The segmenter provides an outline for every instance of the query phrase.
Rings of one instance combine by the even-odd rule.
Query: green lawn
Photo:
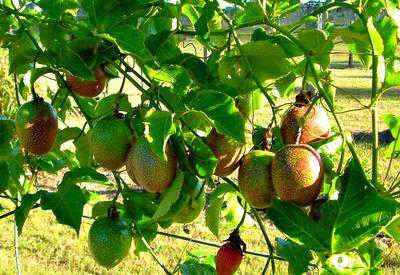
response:
[[[79,237],[70,228],[57,224],[52,213],[39,210],[33,210],[25,225],[23,234],[19,239],[19,246],[20,260],[23,274],[162,274],[162,270],[147,253],[136,257],[132,250],[128,258],[114,269],[110,271],[97,266],[88,254],[86,238],[89,227],[92,221],[84,219]],[[361,107],[350,95],[356,96],[364,104],[368,104],[370,93],[370,72],[358,68],[356,69],[334,69],[332,73],[336,85],[340,87],[345,91],[338,91],[336,104],[343,107],[343,111]],[[188,252],[195,249],[203,249],[210,252],[215,253],[216,249],[162,236],[158,236],[152,245],[156,252],[169,269],[173,268],[178,260]],[[0,220],[0,274],[15,274],[15,267],[13,232],[13,223],[12,218]],[[341,114],[340,118],[351,132],[359,132],[370,133],[370,110],[359,111]],[[174,225],[167,231],[174,233],[205,240],[219,242],[209,231],[205,225],[205,219],[203,214],[190,229],[190,234],[184,233],[182,225]],[[379,130],[386,130],[382,118],[382,114],[389,113],[399,115],[400,91],[391,91],[384,96],[379,106]],[[386,257],[384,269],[385,274],[396,274],[400,268],[400,250],[399,245],[393,242],[389,245],[377,240],[384,250]],[[242,229],[242,237],[247,244],[249,250],[268,253],[264,240],[256,225]],[[266,259],[247,255],[237,274],[259,274],[264,266]],[[357,144],[357,149],[364,164],[369,167],[371,154],[370,149],[371,145],[367,142],[361,142]],[[255,122],[261,124],[268,124],[270,116],[269,106],[255,114]],[[272,240],[277,236],[283,237],[266,219],[265,223]],[[137,102],[139,94],[128,84],[124,89],[131,97],[132,102]],[[277,262],[277,274],[287,274],[287,268],[286,263]],[[388,162],[380,157],[380,178],[383,178]],[[55,185],[57,177],[42,178],[41,184]],[[388,181],[392,180],[400,167],[399,162],[395,162]],[[226,238],[232,228],[225,224],[222,231],[222,239]],[[82,121],[75,118],[67,122],[70,126],[81,125]],[[346,62],[346,56],[334,57],[337,65]],[[111,90],[118,90],[119,83],[115,80],[110,83]],[[381,157],[387,145],[380,145]],[[85,209],[86,214],[90,215],[90,209]]]

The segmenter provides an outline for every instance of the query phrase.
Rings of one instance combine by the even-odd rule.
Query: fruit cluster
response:
[[[275,153],[264,150],[252,150],[245,155],[246,145],[218,133],[215,127],[204,140],[218,161],[213,175],[221,177],[230,176],[239,166],[238,179],[239,189],[246,201],[254,208],[266,208],[276,196],[285,201],[295,203],[300,206],[307,206],[313,203],[318,197],[324,177],[324,169],[320,154],[309,143],[328,137],[330,129],[328,117],[323,110],[309,102],[298,100],[284,115],[281,126],[281,132],[285,145]],[[177,158],[169,142],[165,143],[165,158],[162,158],[153,151],[147,138],[134,132],[127,117],[116,110],[114,114],[103,117],[97,120],[91,131],[91,145],[94,157],[101,167],[113,171],[120,170],[124,165],[130,178],[148,192],[161,193],[168,189],[175,178],[178,168]],[[58,128],[56,112],[52,106],[34,93],[34,99],[22,105],[17,113],[16,128],[22,147],[28,152],[35,155],[42,155],[48,153],[55,142]],[[131,226],[120,218],[113,203],[107,217],[98,218],[93,224],[89,233],[89,248],[94,258],[100,265],[110,268],[116,265],[128,254],[132,238]],[[97,97],[105,86],[107,79],[103,64],[93,72],[96,81],[81,80],[69,74],[66,75],[69,88],[78,95],[85,97]],[[239,266],[243,253],[232,240],[223,245],[217,255],[217,274],[232,274]],[[190,223],[200,214],[205,205],[204,191],[190,201],[187,206],[174,217],[173,221],[181,223]],[[226,271],[228,265],[231,271]]]

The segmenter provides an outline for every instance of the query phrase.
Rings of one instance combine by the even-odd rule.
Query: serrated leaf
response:
[[[95,169],[91,168],[77,168],[73,170],[66,173],[63,178],[60,184],[60,185],[65,184],[71,185],[83,182],[87,182],[98,183],[108,185],[110,185],[110,181],[108,179],[105,175],[98,172]]]
[[[15,213],[15,220],[17,227],[19,236],[20,234],[21,236],[24,224],[29,214],[29,213],[32,208],[41,197],[42,195],[42,191],[32,194],[26,194],[22,197],[21,202],[21,204]]]
[[[215,255],[209,252],[198,250],[194,251],[191,251],[186,258],[184,262],[180,264],[181,268],[182,275],[190,275],[194,274],[203,275],[216,275],[215,264]]]
[[[191,80],[189,74],[185,69],[180,66],[176,65],[165,65],[158,69],[154,70],[148,67],[150,77],[168,87],[171,87],[173,91],[179,94],[183,94],[187,93],[188,89],[191,84]]]
[[[190,160],[192,165],[195,169],[197,174],[200,178],[210,178],[214,173],[216,167],[219,161],[214,155],[210,148],[199,138],[195,137],[192,143],[191,148]]]
[[[294,242],[301,245],[306,248],[319,252],[329,251],[330,247],[330,239],[326,237],[330,234],[329,228],[325,228],[320,224],[314,222],[297,206],[295,204],[284,202],[278,199],[274,199],[271,205],[267,210],[267,214],[269,218],[279,230],[288,236]]]
[[[78,8],[78,4],[77,0],[41,0],[36,4],[42,9],[44,13],[50,17],[52,19],[59,20],[61,15],[66,11],[69,10],[74,10]]]
[[[219,238],[219,228],[221,217],[221,208],[227,194],[236,191],[233,187],[226,183],[225,183],[218,185],[216,189],[211,193],[209,206],[206,209],[206,223],[211,232],[218,238]]]
[[[81,167],[92,167],[93,155],[91,144],[88,135],[84,133],[82,133],[79,137],[73,141],[73,143],[75,147],[75,153],[77,160],[78,160]]]
[[[95,79],[92,73],[92,71],[79,55],[67,46],[61,48],[59,54],[59,61],[60,65],[68,70],[71,74],[80,78],[94,81]]]
[[[374,189],[363,175],[362,168],[358,166],[356,162],[351,161],[343,176],[339,178],[337,185],[341,188],[338,200],[338,208],[332,234],[333,238],[331,251],[334,253],[340,253],[351,249],[360,245],[377,235],[385,226],[391,222],[400,209],[400,203],[391,198],[384,197]]]
[[[200,90],[196,95],[194,99],[190,102],[190,106],[195,110],[200,111],[204,113],[214,122],[217,132],[223,135],[226,135],[244,144],[246,143],[244,132],[245,122],[243,117],[239,111],[235,106],[234,100],[230,97],[222,93],[212,90]]]
[[[392,221],[389,225],[387,225],[385,229],[385,233],[387,234],[391,237],[398,243],[400,244],[400,217],[397,217],[396,219]]]
[[[6,118],[0,116],[0,134],[1,132],[0,139],[0,156],[5,156],[11,153],[12,152],[12,148],[11,141],[13,137],[14,133],[14,123]]]
[[[146,48],[144,44],[145,36],[142,32],[130,25],[119,26],[114,28],[110,31],[110,35],[115,39],[115,43],[117,44],[121,51],[121,52],[131,54],[143,61],[148,61],[153,59],[152,55]]]
[[[157,235],[158,224],[153,221],[152,219],[145,217],[144,216],[141,220],[136,223],[139,230],[142,235],[141,237],[138,231],[137,233],[137,228],[135,227],[133,231],[134,235],[135,250],[134,251],[135,255],[139,256],[141,252],[146,252],[149,250],[144,242],[144,240],[148,243],[149,243],[153,240],[154,240]]]
[[[41,206],[43,210],[52,210],[57,219],[59,223],[70,226],[79,234],[82,218],[83,212],[83,208],[87,201],[81,189],[77,186],[73,184],[68,184],[68,182],[62,182],[59,186],[57,192],[43,192],[41,199]]]
[[[8,180],[10,175],[9,173],[8,166],[6,161],[0,161],[0,193],[3,193],[6,189],[7,191],[8,185]]]
[[[170,112],[164,111],[152,110],[147,113],[145,119],[146,129],[147,127],[148,131],[145,136],[149,143],[151,148],[157,155],[166,160],[167,158],[165,151],[168,138],[176,132],[176,128],[173,122],[173,116]]]
[[[285,240],[277,237],[277,255],[282,257],[286,259],[289,263],[288,272],[291,275],[300,275],[305,273],[308,271],[308,267],[310,262],[313,258],[310,250],[304,248],[289,240]]]
[[[257,3],[253,2],[249,2],[248,4],[247,2],[245,8],[241,9],[238,9],[236,13],[236,23],[238,24],[242,24],[252,22],[259,20],[263,20],[264,16],[264,12],[261,6]]]
[[[280,46],[270,43],[266,41],[252,41],[254,42],[249,42],[243,45],[243,53],[249,61],[251,68],[252,72],[259,81],[263,82],[267,80],[274,79],[278,79],[288,74],[290,70],[287,64],[285,52],[283,50]]]
[[[130,101],[129,103],[128,95],[124,94],[113,94],[108,96],[101,99],[97,104],[95,108],[95,112],[97,117],[101,117],[109,115],[112,115],[114,112],[114,107],[117,102],[118,104],[118,110],[122,112],[128,112],[132,111],[132,107]]]
[[[157,193],[151,193],[147,192],[124,189],[123,192],[124,199],[124,203],[126,211],[127,216],[132,218],[136,220],[139,220],[143,218],[143,216],[152,217],[154,214],[158,206]]]
[[[173,204],[177,201],[178,201],[184,179],[184,176],[182,172],[178,170],[178,171],[174,180],[171,185],[166,191],[162,193],[160,201],[160,203],[154,214],[152,218],[154,220],[158,220],[167,214]]]

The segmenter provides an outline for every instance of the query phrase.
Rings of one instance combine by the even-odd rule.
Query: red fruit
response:
[[[329,119],[325,111],[321,108],[317,106],[313,106],[310,112],[308,113],[307,118],[304,119],[304,123],[302,127],[301,135],[299,139],[300,143],[306,144],[320,140],[328,137],[330,132],[330,124]],[[303,117],[309,109],[309,105],[301,105],[299,106],[295,106],[289,109],[285,114],[282,120],[281,126],[282,136],[285,144],[296,144],[297,131],[300,125],[301,121]]]
[[[68,73],[66,76],[68,84],[70,89],[79,95],[83,97],[95,97],[99,95],[103,90],[105,86],[107,79],[107,75],[102,64],[97,69],[92,72],[96,80],[92,81],[79,78]]]
[[[217,274],[220,275],[231,275],[235,273],[238,269],[242,261],[243,256],[241,251],[235,247],[229,242],[227,243],[226,243],[218,250],[216,258],[216,266]]]

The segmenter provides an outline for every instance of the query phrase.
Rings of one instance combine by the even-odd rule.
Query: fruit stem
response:
[[[245,220],[246,216],[247,212],[246,214],[248,204],[247,201],[246,201],[243,207],[244,210],[243,213],[242,217],[240,221],[235,230],[238,230],[239,232],[239,229],[243,224]]]
[[[19,252],[18,235],[18,228],[15,220],[14,222],[14,245],[15,259],[16,263],[17,273],[19,275],[21,274],[21,270],[19,258]]]
[[[296,132],[296,144],[299,144],[303,129],[306,119],[312,110],[313,107],[316,103],[319,98],[319,96],[315,96],[312,100],[310,104],[305,105],[307,106],[308,105],[308,108],[304,115],[301,118],[297,127]]]
[[[251,209],[254,215],[261,230],[265,240],[267,244],[267,246],[269,250],[270,256],[266,265],[265,271],[268,267],[270,261],[271,262],[272,272],[272,274],[275,274],[275,269],[274,252],[274,248],[268,236],[266,229],[260,216],[256,208],[251,207]]]
[[[255,208],[251,207],[251,209],[262,232],[264,238],[267,244],[267,246],[269,250],[270,255],[267,264],[268,266],[270,261],[271,262],[272,270],[272,274],[275,274],[275,270],[274,253],[274,248],[270,240],[269,239],[266,229],[260,216],[258,212]],[[222,179],[227,183],[231,185],[235,190],[239,191],[238,185],[233,181],[227,177],[223,177]]]

